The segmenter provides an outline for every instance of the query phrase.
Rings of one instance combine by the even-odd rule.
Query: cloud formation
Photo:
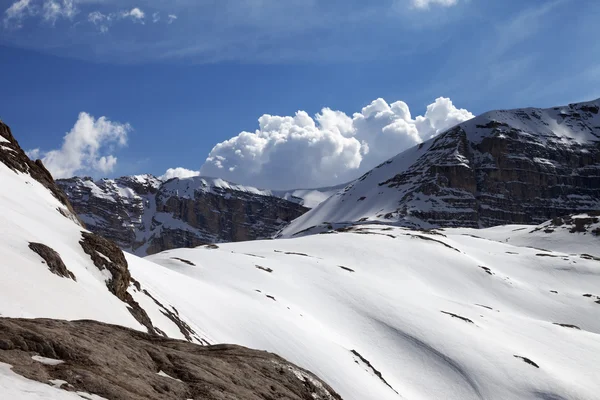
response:
[[[134,23],[145,25],[146,17],[145,11],[138,7],[105,13],[98,10],[96,6],[102,6],[104,2],[101,0],[16,0],[12,5],[5,10],[3,19],[4,27],[14,29],[19,29],[23,27],[24,20],[28,18],[35,17],[39,20],[53,27],[59,19],[63,19],[72,21],[74,25],[86,20],[97,27],[102,33],[106,33],[113,22],[121,20],[128,20]],[[161,21],[161,15],[159,11],[154,11],[149,18],[154,23]],[[174,14],[168,14],[165,20],[165,24],[172,24],[178,17]],[[82,13],[82,9],[85,11],[80,18],[76,18],[77,15]]]
[[[439,5],[444,7],[448,7],[452,6],[457,5],[458,1],[459,0],[412,0],[412,3],[413,7],[420,9],[429,9],[431,5]]]
[[[35,15],[37,11],[32,5],[31,0],[18,0],[5,10],[4,15],[4,25],[8,27],[19,28],[22,26],[22,20],[29,16]]]
[[[406,149],[431,138],[459,123],[474,117],[468,110],[456,108],[450,99],[441,97],[427,107],[425,115],[412,118],[408,105],[401,101],[389,104],[383,99],[378,99],[351,116],[325,107],[314,118],[304,111],[298,111],[295,116],[276,116],[265,114],[259,118],[259,128],[254,132],[243,132],[228,140],[218,144],[213,148],[201,169],[202,175],[218,177],[243,184],[272,189],[286,189],[302,187],[318,187],[335,185],[354,179],[383,161],[394,156]]]
[[[96,119],[87,113],[81,112],[75,125],[64,137],[62,148],[45,152],[38,149],[29,150],[27,154],[31,159],[41,158],[44,164],[52,174],[54,178],[64,178],[71,177],[77,174],[106,174],[112,172],[117,163],[117,158],[112,153],[116,148],[126,146],[128,135],[133,129],[130,125],[111,121],[104,117]]]
[[[188,178],[198,176],[200,175],[200,171],[195,171],[180,167],[175,168],[170,168],[161,176],[159,178],[165,181],[174,178]]]

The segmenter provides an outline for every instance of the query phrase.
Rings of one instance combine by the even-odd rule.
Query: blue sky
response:
[[[274,187],[323,185],[346,180],[457,122],[490,109],[557,105],[600,97],[600,27],[600,3],[594,0],[426,0],[285,0],[177,0],[166,2],[155,0],[0,0],[0,88],[0,118],[10,125],[24,149],[36,149],[55,175],[115,176],[145,172],[161,175],[169,168],[181,167],[249,184]],[[410,107],[410,117],[404,115],[398,100]],[[434,101],[441,97],[451,99],[452,104]],[[66,147],[62,137],[73,132]],[[260,128],[257,119],[267,113]],[[81,119],[81,113],[96,119]],[[371,104],[381,97],[385,103]],[[104,126],[96,121],[104,116]]]

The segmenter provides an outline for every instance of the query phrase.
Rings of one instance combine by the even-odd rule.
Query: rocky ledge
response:
[[[0,362],[11,365],[14,372],[29,379],[53,385],[67,391],[91,394],[113,400],[152,400],[183,399],[222,400],[229,399],[262,400],[288,399],[293,400],[342,400],[337,393],[313,374],[298,367],[273,354],[232,345],[204,346],[153,336],[133,330],[92,321],[81,321],[71,322],[45,319],[33,320],[0,318]]]

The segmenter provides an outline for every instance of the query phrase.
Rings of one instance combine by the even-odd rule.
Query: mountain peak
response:
[[[384,223],[423,228],[454,226],[485,227],[513,223],[538,224],[555,217],[573,213],[592,211],[600,207],[600,100],[546,109],[527,108],[523,109],[491,111],[456,126],[436,137],[404,152],[378,166],[294,222],[282,232],[285,237],[303,232],[321,231],[337,224]]]

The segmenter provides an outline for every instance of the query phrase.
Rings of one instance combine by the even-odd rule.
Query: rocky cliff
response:
[[[322,231],[339,224],[374,222],[388,223],[421,228],[459,226],[476,228],[515,223],[522,224],[538,224],[556,217],[600,209],[600,100],[547,109],[523,109],[489,112],[457,126],[433,139],[396,156],[366,174],[326,201],[297,220],[282,232],[284,236],[307,232]]]
[[[103,179],[95,182],[90,178],[74,178],[58,181],[58,185],[66,192],[75,210],[88,229],[119,244],[125,250],[143,256],[174,248],[191,247],[212,243],[253,240],[271,237],[288,223],[309,210],[296,202],[292,202],[275,196],[268,192],[249,187],[231,184],[222,180],[198,177],[182,179],[175,178],[164,182],[150,174],[110,179]]]

